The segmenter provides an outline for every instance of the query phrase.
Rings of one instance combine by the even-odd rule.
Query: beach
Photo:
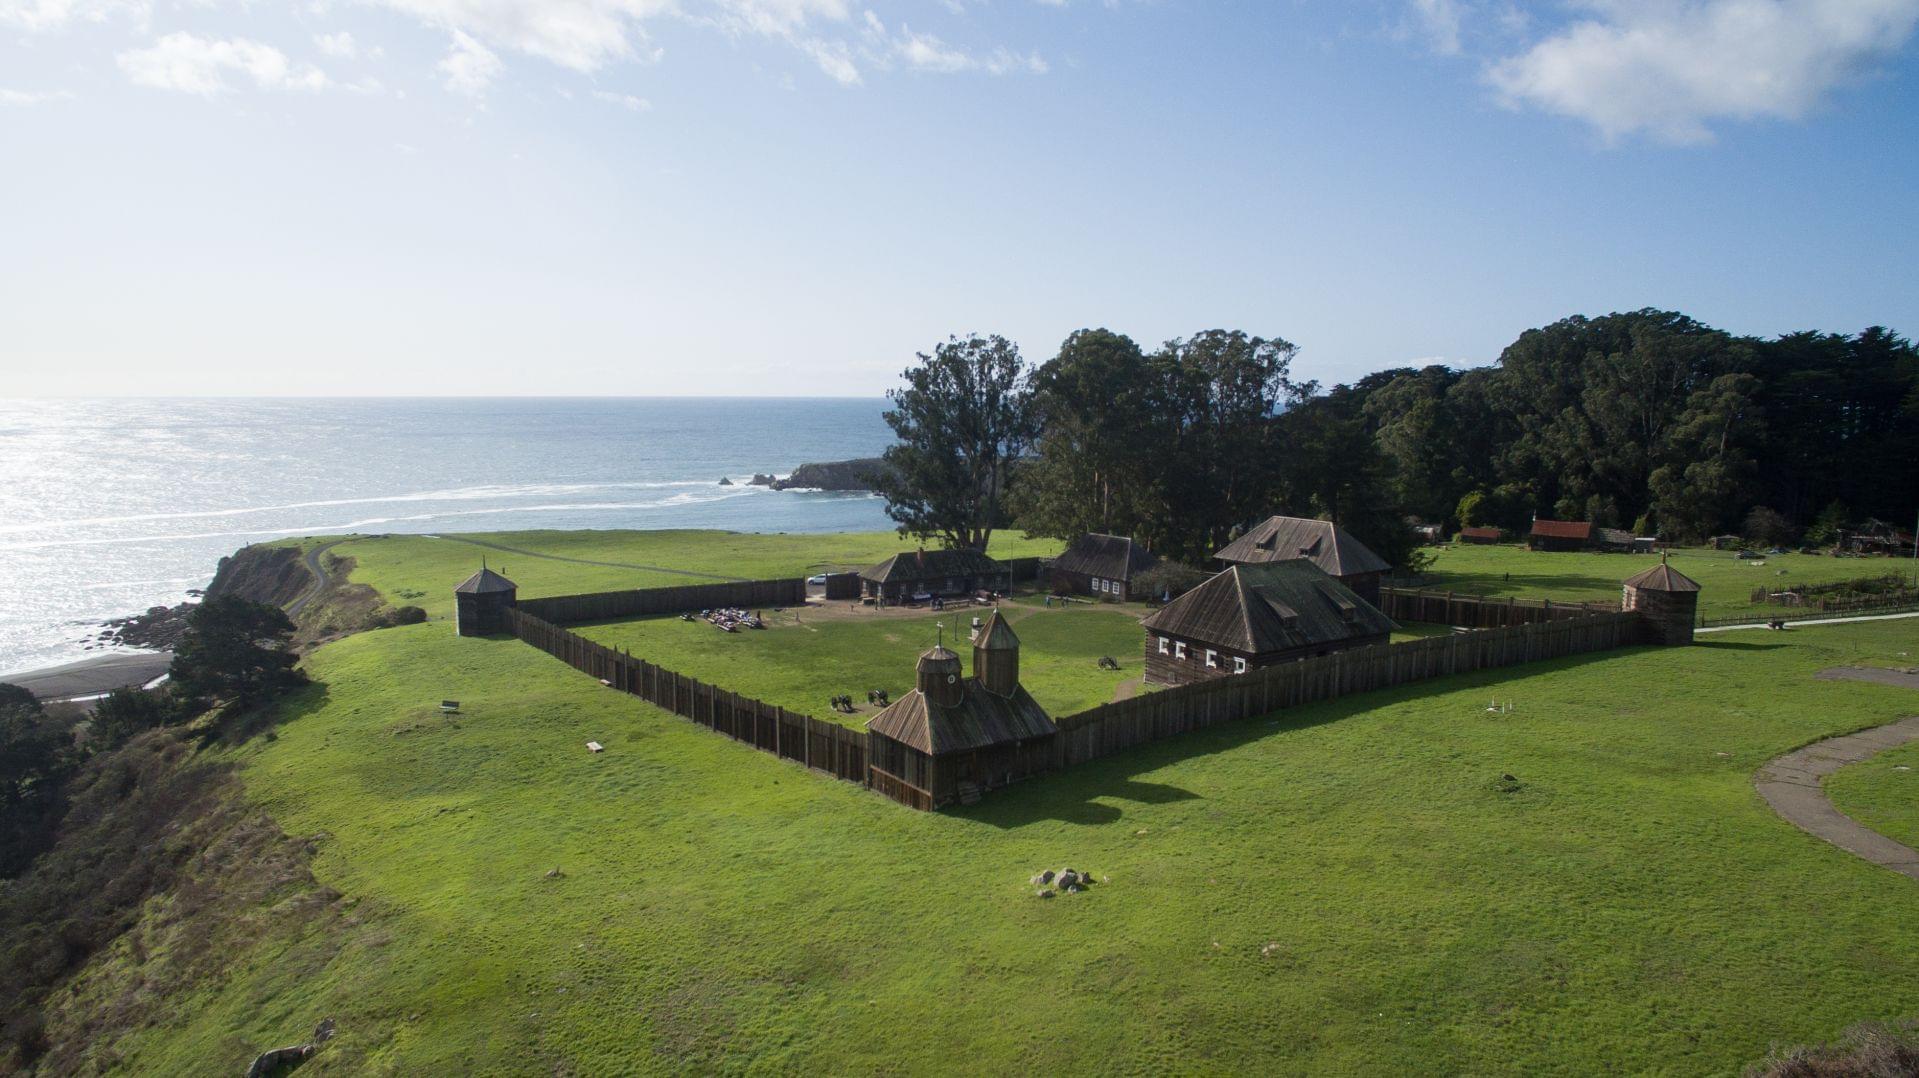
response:
[[[48,702],[98,696],[123,687],[145,685],[166,674],[172,658],[171,651],[127,651],[115,652],[5,677],[5,681],[27,690],[40,700]]]

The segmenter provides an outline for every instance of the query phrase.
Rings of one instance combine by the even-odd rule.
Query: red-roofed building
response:
[[[1462,527],[1456,536],[1460,542],[1471,544],[1486,545],[1498,544],[1506,537],[1503,529],[1496,527]]]
[[[1588,549],[1594,541],[1594,526],[1587,522],[1560,521],[1535,518],[1527,539],[1528,545],[1532,550],[1574,552]]]

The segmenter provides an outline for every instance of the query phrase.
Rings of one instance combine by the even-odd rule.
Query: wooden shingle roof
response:
[[[1234,565],[1145,618],[1141,624],[1150,632],[1206,643],[1252,656],[1390,633],[1395,626],[1390,618],[1309,561],[1296,559],[1255,565]]]
[[[1592,538],[1593,524],[1586,522],[1578,522],[1541,519],[1534,519],[1529,535],[1536,537],[1588,541]]]
[[[996,607],[989,614],[981,626],[973,642],[975,648],[987,650],[1017,650],[1021,644],[1010,625],[1001,615]]]
[[[1663,561],[1624,582],[1626,587],[1638,590],[1672,592],[1697,592],[1701,590],[1699,584],[1673,569]]]
[[[1057,727],[1022,685],[1005,698],[985,689],[976,678],[967,678],[959,706],[949,707],[934,706],[917,688],[888,707],[866,723],[866,729],[932,756],[969,751],[996,745],[1008,744],[1057,733]]]
[[[1274,516],[1266,519],[1216,553],[1215,557],[1228,563],[1257,564],[1302,559],[1307,560],[1331,576],[1342,577],[1390,570],[1390,565],[1348,533],[1331,522],[1304,518]]]
[[[455,588],[455,593],[474,594],[509,592],[516,591],[516,585],[499,574],[484,567]]]
[[[1053,561],[1052,568],[1058,571],[1129,582],[1134,575],[1151,567],[1159,560],[1129,537],[1089,533],[1083,535]]]
[[[1460,528],[1459,535],[1463,537],[1479,539],[1498,539],[1503,538],[1504,533],[1502,529],[1497,527],[1488,527],[1470,526]]]
[[[900,553],[862,571],[859,575],[863,579],[883,584],[981,574],[993,574],[1002,571],[1002,564],[982,552],[968,549],[944,549],[940,550],[924,550]]]

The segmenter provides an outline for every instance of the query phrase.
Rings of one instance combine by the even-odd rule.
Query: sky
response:
[[[0,0],[0,395],[877,395],[948,334],[1002,333],[1042,362],[1073,329],[1105,325],[1150,346],[1210,328],[1235,328],[1299,345],[1293,374],[1331,384],[1401,364],[1487,364],[1522,331],[1566,316],[1661,306],[1741,334],[1919,328],[1919,0],[1212,0],[190,0]]]

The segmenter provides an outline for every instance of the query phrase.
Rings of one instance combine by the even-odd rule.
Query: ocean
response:
[[[892,440],[880,399],[665,398],[521,399],[341,399],[184,399],[0,400],[0,676],[85,657],[84,642],[109,618],[179,602],[209,582],[219,558],[248,543],[307,534],[487,531],[550,528],[711,528],[761,533],[889,529],[881,500],[871,495],[771,490],[742,485],[754,472],[784,475],[801,463],[878,455]]]

